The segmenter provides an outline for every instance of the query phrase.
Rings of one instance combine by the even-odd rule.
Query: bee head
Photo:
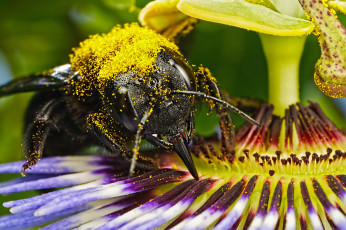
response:
[[[186,132],[186,119],[194,108],[194,98],[190,95],[182,95],[170,94],[171,91],[178,91],[195,90],[196,87],[193,72],[187,63],[179,56],[162,50],[157,56],[156,62],[151,72],[144,76],[138,74],[134,72],[130,72],[118,74],[114,79],[108,81],[104,89],[104,106],[111,115],[130,131],[134,133],[136,132],[143,116],[149,108],[153,108],[150,116],[144,123],[144,133],[149,134],[156,134],[166,136],[172,136]]]

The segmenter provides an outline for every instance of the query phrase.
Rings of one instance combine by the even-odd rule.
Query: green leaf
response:
[[[263,5],[255,4],[242,0],[234,0],[230,1],[220,0],[207,0],[203,1],[193,0],[181,0],[178,4],[178,9],[189,16],[198,18],[200,19],[233,26],[268,34],[284,36],[300,36],[308,34],[312,32],[314,28],[313,24],[310,21],[281,14]]]

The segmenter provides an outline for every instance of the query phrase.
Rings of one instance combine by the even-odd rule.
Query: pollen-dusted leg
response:
[[[121,126],[114,119],[102,113],[98,113],[90,114],[87,119],[88,126],[91,132],[92,131],[94,135],[102,144],[106,148],[112,153],[116,154],[120,154],[122,157],[131,162],[129,174],[129,177],[131,177],[135,168],[137,161],[137,154],[141,140],[141,136],[143,127],[149,116],[152,111],[153,110],[149,110],[143,117],[138,127],[138,131],[135,137],[135,142],[134,147],[132,151],[127,147],[129,142],[132,142],[134,138],[133,133],[124,133],[125,129],[121,129],[121,137],[119,129],[118,131],[113,128]],[[142,163],[139,164],[142,169],[152,169],[158,167],[154,164],[150,164],[147,158],[144,164]],[[136,153],[135,148],[137,151]]]
[[[38,112],[35,118],[33,123],[29,124],[27,128],[25,133],[23,146],[24,150],[24,155],[27,161],[22,167],[22,175],[25,176],[25,171],[35,165],[39,161],[42,156],[43,150],[46,144],[46,141],[52,127],[55,127],[55,120],[60,118],[56,117],[57,112],[64,108],[64,104],[62,101],[52,99],[47,102]]]
[[[217,114],[220,116],[220,125],[221,129],[222,145],[228,153],[234,148],[235,142],[235,134],[232,120],[224,105],[217,103],[213,101],[209,101],[211,108],[215,106]],[[208,95],[215,97],[222,100],[225,100],[224,96],[218,86],[216,79],[212,76],[208,68],[199,67],[196,73],[196,77],[198,82],[198,91],[204,92]]]
[[[139,151],[139,145],[140,145],[143,128],[148,119],[153,111],[153,107],[151,107],[147,109],[141,119],[139,124],[138,125],[137,131],[136,133],[134,146],[132,150],[132,155],[131,164],[129,172],[129,177],[131,177],[132,176],[135,169],[137,158]]]
[[[121,154],[127,153],[126,152],[126,148],[125,150],[122,144],[127,140],[124,140],[125,137],[117,134],[117,131],[109,127],[117,127],[114,120],[110,117],[102,113],[93,113],[95,114],[90,114],[87,119],[88,127],[93,133],[98,140],[110,151],[114,153]]]

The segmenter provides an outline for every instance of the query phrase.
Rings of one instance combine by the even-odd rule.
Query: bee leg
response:
[[[148,108],[142,117],[139,124],[138,125],[137,131],[136,133],[134,146],[132,150],[132,156],[130,168],[129,173],[129,177],[132,177],[135,169],[137,158],[137,157],[139,153],[139,147],[141,140],[143,128],[148,119],[151,114],[153,110],[153,108],[151,107],[149,108]]]
[[[51,128],[55,126],[55,121],[58,117],[59,111],[63,111],[64,103],[56,99],[52,99],[47,102],[38,112],[34,119],[34,122],[29,124],[26,129],[24,137],[23,150],[24,148],[24,155],[27,161],[22,167],[22,175],[25,176],[25,171],[35,165],[39,161],[42,156],[43,150],[46,144],[47,138],[50,132]]]
[[[145,134],[144,136],[143,134],[143,138],[150,142],[152,144],[157,147],[160,147],[164,149],[169,150],[173,149],[173,145],[172,144],[161,139],[159,136],[151,134]]]
[[[112,119],[105,115],[101,113],[96,113],[89,115],[87,119],[88,128],[92,131],[96,138],[110,151],[117,154],[121,153],[125,153],[127,151],[121,146],[125,146],[121,143],[124,142],[124,141],[120,135],[117,135],[117,131],[110,128],[108,127],[116,127],[116,126],[112,120]]]
[[[195,127],[194,118],[193,113],[191,112],[187,119],[187,143],[190,143],[191,142],[191,138],[193,135]]]
[[[215,106],[217,114],[220,116],[220,123],[222,143],[222,148],[223,146],[228,154],[234,148],[235,144],[235,133],[233,123],[231,118],[229,114],[223,105],[217,104],[211,104],[211,106]],[[199,83],[199,91],[204,92],[208,95],[218,98],[225,101],[225,97],[220,89],[215,78],[213,77],[208,69],[200,67],[197,72],[196,76]]]

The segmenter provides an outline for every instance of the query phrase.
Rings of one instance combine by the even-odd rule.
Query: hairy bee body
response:
[[[168,150],[173,149],[178,153],[194,178],[198,180],[198,175],[189,151],[188,144],[193,134],[194,124],[195,96],[204,98],[217,103],[216,109],[220,117],[220,123],[223,135],[223,144],[228,148],[232,147],[233,133],[232,122],[226,110],[230,109],[239,113],[252,122],[256,122],[223,100],[222,93],[219,89],[216,81],[207,69],[200,67],[194,72],[175,45],[164,37],[146,28],[140,27],[136,23],[122,27],[117,27],[107,34],[101,35],[95,35],[84,41],[76,48],[71,56],[71,63],[53,69],[44,73],[15,80],[5,85],[0,87],[0,96],[21,92],[32,91],[38,91],[27,110],[24,137],[24,154],[27,159],[27,163],[23,165],[23,171],[35,165],[42,155],[60,155],[73,154],[88,146],[95,145],[103,146],[111,153],[126,156],[132,155],[130,176],[135,168],[135,164],[141,139],[145,139],[154,145]]]

